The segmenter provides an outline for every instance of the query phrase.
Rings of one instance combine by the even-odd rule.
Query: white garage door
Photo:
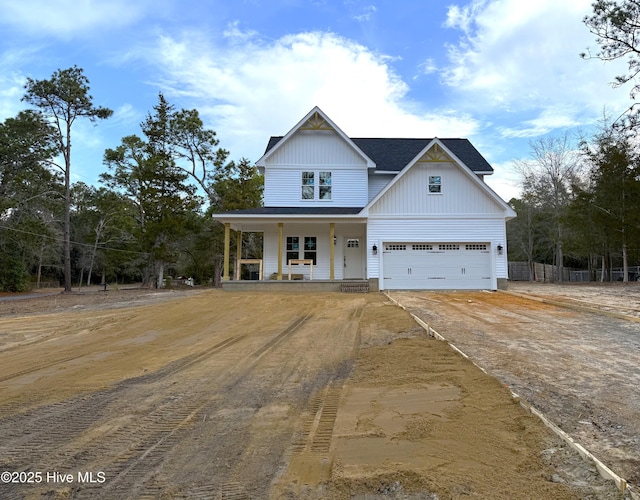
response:
[[[489,243],[383,243],[383,260],[384,288],[389,289],[488,289],[492,288],[492,280],[490,247]]]

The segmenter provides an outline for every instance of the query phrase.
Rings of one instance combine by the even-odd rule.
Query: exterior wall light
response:
[[[373,255],[377,255],[377,251],[378,251],[377,245],[374,244],[372,248],[372,251]]]
[[[498,244],[497,247],[497,251],[498,255],[502,255],[503,253],[503,246],[500,244]]]

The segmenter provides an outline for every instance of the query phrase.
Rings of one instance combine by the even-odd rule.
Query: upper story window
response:
[[[428,179],[428,192],[431,194],[438,194],[442,193],[442,181],[441,176],[429,176]]]
[[[314,172],[302,172],[302,200],[314,200],[315,184]]]
[[[332,173],[328,171],[321,171],[317,172],[313,171],[302,171],[301,196],[302,200],[332,200],[332,183],[331,181]],[[316,178],[318,179],[318,183],[315,182]]]
[[[325,172],[319,172],[320,181],[319,190],[319,199],[324,200],[331,200],[332,196],[331,189],[332,189],[331,182],[331,172]]]

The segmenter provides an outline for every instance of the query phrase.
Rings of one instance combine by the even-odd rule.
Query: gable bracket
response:
[[[438,143],[435,143],[432,148],[425,152],[425,154],[417,161],[422,162],[435,162],[452,161],[449,155],[442,149]]]
[[[335,130],[332,126],[328,124],[326,120],[316,111],[298,130]]]

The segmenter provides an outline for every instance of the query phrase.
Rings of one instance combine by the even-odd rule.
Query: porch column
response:
[[[223,278],[222,276],[223,281],[229,281],[229,259],[230,237],[230,223],[224,223],[224,246],[223,269]]]
[[[283,223],[278,223],[278,263],[277,280],[282,280],[282,262],[283,240]]]
[[[240,262],[242,253],[242,231],[237,231],[236,234],[237,251],[236,260],[236,265],[235,280],[241,280],[241,267]]]
[[[330,223],[329,225],[330,233],[329,231],[330,259],[330,281],[335,279],[334,269],[335,259],[335,246],[334,242],[335,234],[335,223]]]

